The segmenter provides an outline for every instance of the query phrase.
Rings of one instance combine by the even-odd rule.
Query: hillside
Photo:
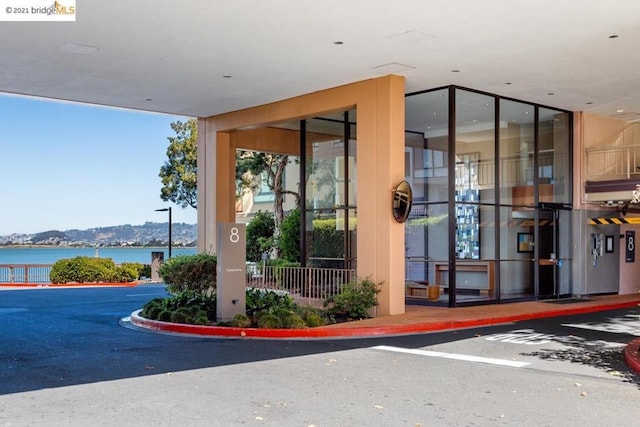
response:
[[[168,223],[161,223],[147,222],[141,225],[122,225],[94,228],[82,230],[74,229],[62,231],[56,230],[50,230],[32,234],[13,234],[6,236],[0,236],[0,245],[24,244],[39,245],[84,246],[133,246],[160,245],[168,243]],[[194,246],[197,236],[197,228],[196,224],[172,223],[172,244],[176,246]]]

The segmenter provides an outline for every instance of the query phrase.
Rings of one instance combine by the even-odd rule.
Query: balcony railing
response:
[[[634,145],[611,146],[600,148],[587,149],[587,181],[596,181],[630,179],[635,178],[640,176],[640,145],[636,144]]]
[[[50,283],[50,274],[52,265],[48,264],[0,264],[0,284],[17,284],[21,285],[28,284],[46,285]]]

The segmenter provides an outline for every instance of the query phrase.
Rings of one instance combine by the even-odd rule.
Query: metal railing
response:
[[[620,179],[627,179],[640,176],[640,145],[636,144],[634,145],[612,146],[601,148],[586,149],[587,161],[587,180],[592,181],[596,181]]]
[[[640,123],[635,122],[629,124],[623,129],[615,134],[605,138],[597,144],[591,147],[586,149],[586,180],[591,181],[599,181],[636,178],[640,173]]]
[[[356,280],[356,270],[348,269],[339,269],[308,267],[291,267],[269,266],[252,265],[247,267],[247,287],[287,291],[296,300],[305,300],[310,304],[319,302],[330,296],[340,293],[342,285]]]
[[[51,264],[0,264],[0,283],[7,284],[37,284],[44,285],[50,283],[50,274],[52,266]]]
[[[496,160],[479,160],[466,163],[458,162],[456,166],[456,189],[465,189],[469,188],[478,189],[492,189],[495,185],[495,174]],[[499,159],[498,162],[501,172],[500,179],[500,187],[507,187],[522,185],[533,180],[533,159],[526,155],[525,156],[507,157]],[[565,160],[565,154],[540,153],[539,158],[539,163],[540,173],[542,178],[553,178],[554,172],[554,163],[563,164]]]

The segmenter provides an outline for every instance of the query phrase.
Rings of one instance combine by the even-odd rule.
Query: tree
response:
[[[179,121],[171,123],[171,127],[177,136],[168,137],[169,143],[167,154],[168,159],[160,169],[159,175],[163,185],[160,196],[163,201],[170,201],[184,208],[190,206],[197,210],[197,119],[190,119],[186,122]]]
[[[252,185],[252,190],[259,184],[255,181],[264,175],[268,187],[274,194],[274,217],[275,227],[274,236],[277,242],[280,236],[280,232],[284,219],[284,210],[283,206],[284,198],[286,194],[292,195],[295,199],[296,203],[296,208],[300,208],[300,196],[298,192],[291,191],[284,188],[284,177],[286,166],[290,163],[289,155],[258,152],[239,151],[236,156],[236,180],[238,180],[238,173],[242,172],[244,174],[248,173],[255,178]],[[279,248],[276,247],[276,256],[279,256]]]
[[[170,127],[177,135],[173,137],[168,137],[169,143],[167,150],[167,160],[160,170],[159,174],[163,185],[160,196],[162,200],[173,202],[184,207],[190,206],[197,209],[197,119],[190,119],[186,122],[173,122]],[[255,182],[248,176],[255,167],[253,159],[248,159],[252,153],[237,151],[236,156],[236,168],[235,175],[241,197],[243,191],[255,189]]]

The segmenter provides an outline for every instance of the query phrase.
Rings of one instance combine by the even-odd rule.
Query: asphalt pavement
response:
[[[306,338],[254,338],[248,334],[231,337],[188,334],[131,327],[127,318],[148,300],[165,294],[162,286],[146,285],[133,288],[39,289],[0,292],[0,425],[232,426],[250,424],[288,426],[358,425],[385,426],[470,425],[551,425],[555,426],[633,424],[639,390],[637,378],[626,372],[620,348],[640,334],[640,311],[633,297],[611,297],[568,304],[532,302],[536,314],[517,321],[526,307],[488,306],[483,317],[474,312],[482,308],[410,307],[406,315],[372,319],[323,329],[329,330],[352,329],[351,334]],[[424,332],[407,332],[408,325]],[[355,337],[353,330],[370,334]]]

